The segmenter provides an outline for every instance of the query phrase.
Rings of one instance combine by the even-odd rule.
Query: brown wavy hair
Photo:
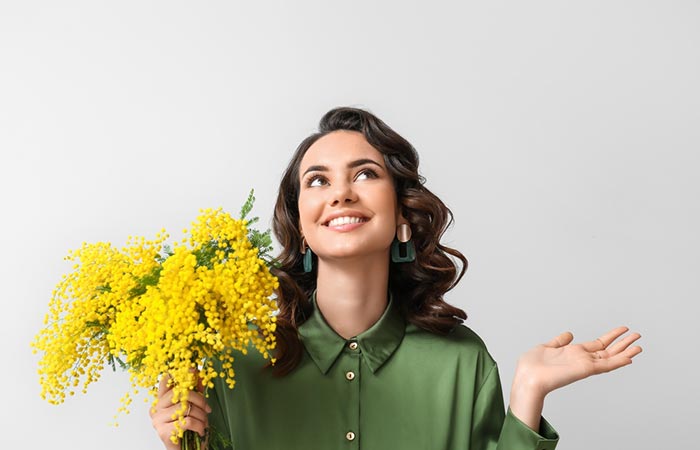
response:
[[[277,326],[277,360],[272,372],[279,377],[292,372],[301,360],[303,349],[297,330],[311,313],[310,297],[316,286],[316,259],[313,272],[307,273],[303,270],[302,240],[299,230],[299,216],[298,201],[300,188],[299,167],[306,152],[319,138],[338,130],[354,131],[362,133],[367,142],[382,154],[387,168],[393,179],[399,207],[412,228],[412,237],[416,250],[416,261],[411,263],[391,263],[389,274],[389,288],[402,313],[407,321],[431,333],[445,335],[468,317],[464,311],[445,302],[442,296],[459,282],[467,268],[467,259],[458,251],[441,244],[440,239],[454,220],[450,209],[424,185],[425,180],[418,172],[419,157],[414,147],[377,117],[365,110],[348,107],[339,107],[329,111],[320,119],[319,130],[302,141],[296,150],[281,180],[271,227],[283,250],[276,259],[277,266],[273,271],[280,283],[277,295],[279,310]]]

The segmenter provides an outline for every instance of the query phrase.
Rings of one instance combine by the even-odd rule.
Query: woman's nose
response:
[[[355,191],[351,182],[344,182],[340,183],[336,183],[332,191],[329,204],[336,205],[345,203],[349,203],[353,202],[357,200],[357,196]]]

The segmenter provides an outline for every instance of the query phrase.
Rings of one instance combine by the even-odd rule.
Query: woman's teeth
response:
[[[335,218],[328,222],[328,226],[330,227],[343,225],[348,224],[353,224],[363,222],[367,221],[366,220],[366,219],[358,217],[337,217],[339,218]]]

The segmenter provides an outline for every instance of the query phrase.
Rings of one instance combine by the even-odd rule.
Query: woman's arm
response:
[[[545,344],[539,345],[521,356],[517,365],[510,396],[510,409],[515,416],[533,430],[539,430],[545,396],[554,390],[590,376],[612,371],[632,363],[632,358],[642,352],[641,346],[630,346],[641,337],[638,333],[633,333],[616,342],[615,341],[630,330],[626,327],[618,327],[594,340],[578,344],[572,344],[573,334],[569,332],[563,333]]]

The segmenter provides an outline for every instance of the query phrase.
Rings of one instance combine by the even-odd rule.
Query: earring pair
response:
[[[402,224],[397,227],[397,232],[391,245],[391,260],[396,263],[414,262],[416,258],[415,246],[411,238],[412,234],[409,224]],[[303,268],[305,273],[310,273],[313,269],[313,252],[307,244],[304,236],[302,236],[302,241],[301,252],[303,255]]]

